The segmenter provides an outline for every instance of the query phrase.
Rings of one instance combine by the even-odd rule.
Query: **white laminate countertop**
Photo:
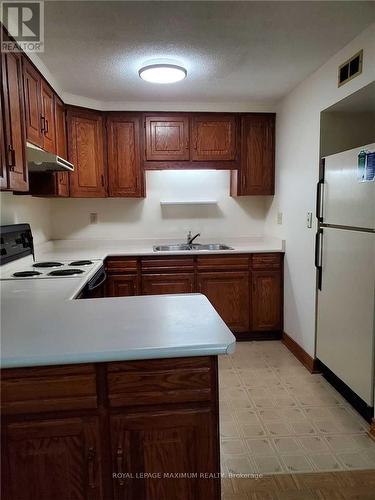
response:
[[[23,367],[94,362],[226,354],[234,350],[235,338],[205,296],[200,294],[125,297],[72,300],[82,287],[82,279],[77,278],[57,279],[12,280],[1,282],[1,352],[2,368]]]
[[[259,236],[255,236],[246,238],[198,238],[196,243],[220,243],[225,244],[233,248],[233,250],[217,251],[198,251],[200,250],[156,252],[152,249],[154,245],[161,245],[177,243],[187,243],[183,240],[169,239],[112,240],[80,239],[54,240],[37,246],[35,250],[36,260],[57,259],[57,260],[82,259],[104,259],[110,256],[152,256],[179,255],[197,255],[220,254],[224,255],[240,253],[285,252],[285,241],[278,238]]]

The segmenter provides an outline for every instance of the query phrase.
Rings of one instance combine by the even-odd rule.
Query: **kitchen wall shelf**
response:
[[[183,205],[217,205],[219,201],[215,200],[166,200],[162,200],[164,201],[160,201],[160,205],[162,206]]]

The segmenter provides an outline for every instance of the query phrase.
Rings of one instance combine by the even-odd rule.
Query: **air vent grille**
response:
[[[362,73],[363,53],[363,49],[353,56],[348,60],[339,66],[338,71],[338,87],[343,85],[357,76]]]

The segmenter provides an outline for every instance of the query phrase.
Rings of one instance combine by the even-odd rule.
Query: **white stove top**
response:
[[[83,277],[101,262],[100,260],[87,260],[65,261],[38,261],[34,262],[31,255],[5,265],[0,268],[0,280],[49,279],[76,277]]]

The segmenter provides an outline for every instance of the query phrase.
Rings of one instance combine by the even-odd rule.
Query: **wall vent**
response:
[[[338,88],[354,78],[362,73],[363,57],[363,50],[361,50],[345,62],[339,66],[338,71]]]

